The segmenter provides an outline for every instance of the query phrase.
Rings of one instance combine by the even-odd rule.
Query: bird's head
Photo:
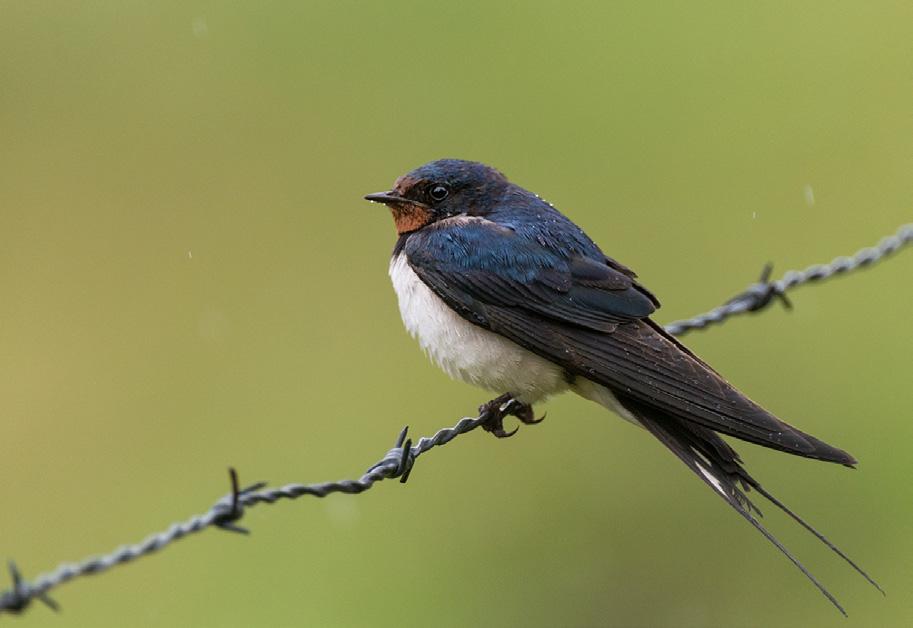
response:
[[[504,175],[495,169],[477,162],[452,159],[444,159],[428,163],[398,178],[390,191],[365,195],[365,199],[387,205],[392,213],[398,234],[411,232],[443,219],[458,215],[484,216],[496,205],[510,184]]]

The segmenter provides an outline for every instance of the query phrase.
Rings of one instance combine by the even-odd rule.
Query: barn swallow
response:
[[[777,548],[845,615],[836,598],[757,520],[760,513],[746,494],[753,489],[808,530],[881,591],[880,587],[842,551],[762,487],[744,468],[739,456],[720,434],[795,455],[852,467],[857,461],[849,454],[782,421],[737,390],[718,373],[650,318],[661,304],[630,269],[602,252],[581,228],[540,197],[515,184],[494,168],[475,162],[449,159],[430,162],[398,178],[390,191],[364,196],[390,208],[398,236],[389,268],[404,325],[429,356],[452,377],[505,395],[481,407],[489,420],[485,427],[497,436],[507,436],[501,421],[509,413],[526,423],[533,422],[532,404],[567,389],[599,404],[649,432]]]

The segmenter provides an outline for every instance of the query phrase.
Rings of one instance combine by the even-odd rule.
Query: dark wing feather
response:
[[[512,263],[502,270],[492,271],[499,261],[497,257],[490,260],[477,258],[477,264],[439,265],[427,248],[407,250],[410,262],[421,260],[430,272],[438,272],[438,279],[448,282],[453,292],[459,291],[477,303],[497,304],[504,307],[519,308],[546,321],[564,323],[599,332],[611,332],[620,323],[645,317],[655,311],[653,296],[638,288],[634,280],[604,263],[600,264],[581,257],[565,260],[540,248],[534,244],[518,241],[509,253],[521,264]],[[413,236],[410,242],[419,240]]]
[[[403,248],[411,267],[432,290],[467,320],[489,329],[564,367],[571,374],[583,376],[671,415],[741,439],[797,455],[851,465],[856,462],[849,454],[785,424],[743,395],[647,317],[657,308],[656,299],[633,279],[631,271],[609,259],[580,254],[562,256],[560,249],[519,237],[509,229],[481,218],[448,224],[446,220],[410,235]]]

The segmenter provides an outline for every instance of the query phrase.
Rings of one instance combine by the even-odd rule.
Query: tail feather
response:
[[[750,483],[752,487],[768,500],[784,512],[817,538],[830,549],[839,556],[853,568],[858,573],[880,592],[884,595],[886,594],[879,584],[872,578],[854,561],[822,534],[767,491],[762,486],[752,479]]]
[[[807,568],[775,537],[764,527],[752,513],[762,516],[760,512],[749,499],[746,493],[753,488],[767,500],[795,520],[845,561],[875,587],[884,594],[880,586],[850,558],[819,532],[762,487],[741,465],[741,460],[736,452],[716,433],[702,426],[681,421],[636,400],[616,395],[621,405],[636,418],[639,423],[659,440],[705,483],[719,495],[795,565],[845,617],[846,612],[839,602]]]

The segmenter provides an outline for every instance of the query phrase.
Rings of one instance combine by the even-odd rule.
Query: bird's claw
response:
[[[512,436],[518,431],[518,427],[508,432],[504,429],[503,421],[506,416],[515,416],[522,424],[531,425],[539,423],[544,420],[545,415],[537,419],[530,404],[522,403],[506,393],[484,404],[479,408],[480,416],[484,421],[481,425],[483,429],[498,438],[506,438]]]

